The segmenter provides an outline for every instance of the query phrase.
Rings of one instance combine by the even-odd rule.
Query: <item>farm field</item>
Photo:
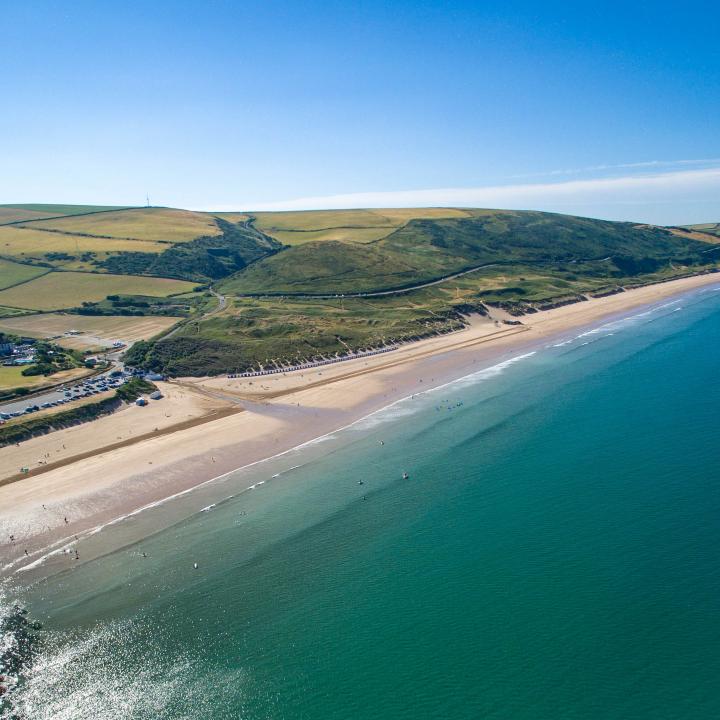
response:
[[[276,212],[261,212],[253,214],[257,228],[286,244],[293,245],[316,241],[337,240],[335,241],[364,243],[372,242],[384,237],[412,219],[462,218],[471,216],[468,211],[454,208],[427,208],[423,209],[341,210]]]
[[[42,275],[48,272],[48,268],[37,267],[13,262],[0,258],[0,290],[4,289]]]
[[[29,226],[0,226],[0,255],[15,257],[20,257],[24,260],[47,261],[46,253],[62,253],[76,258],[86,253],[111,253],[125,251],[134,251],[152,253],[159,253],[166,249],[169,245],[158,242],[88,237],[78,235],[41,231]],[[69,262],[61,260],[57,262]]]
[[[688,226],[686,227],[692,231],[698,231],[702,233],[711,235],[716,237],[720,239],[720,223],[706,223]]]
[[[360,243],[367,243],[379,240],[395,230],[395,226],[381,226],[377,227],[357,228],[331,228],[320,230],[262,230],[286,245],[296,245],[319,241],[334,241]]]
[[[213,212],[209,213],[201,213],[215,218],[219,218],[228,222],[235,223],[245,222],[253,217],[251,214],[242,212]]]
[[[47,313],[23,316],[16,318],[0,319],[0,332],[39,338],[58,338],[54,341],[64,347],[78,349],[101,346],[109,346],[116,340],[131,342],[150,338],[169,328],[179,320],[175,317],[153,316],[137,317],[115,316],[96,316],[74,315],[59,313]],[[63,337],[63,333],[75,330],[82,334]]]
[[[51,272],[37,279],[0,292],[0,305],[38,310],[56,310],[77,307],[83,302],[100,301],[110,294],[145,295],[159,297],[190,291],[195,285],[191,282],[161,278],[135,276],[69,272]]]
[[[4,306],[0,306],[0,318],[19,317],[28,314],[30,311],[25,310],[17,308],[13,308]]]
[[[52,220],[34,221],[29,227],[59,230],[70,233],[86,234],[124,239],[151,241],[161,241],[173,243],[190,241],[200,236],[211,236],[221,234],[211,215],[184,210],[167,208],[137,208],[131,209],[77,216],[70,216]]]
[[[78,213],[91,212],[119,209],[120,206],[95,206],[73,205],[35,204],[18,204],[16,205],[0,205],[0,224],[28,220],[32,220],[52,217],[60,215],[70,215]]]
[[[7,223],[15,222],[23,220],[34,220],[48,217],[47,213],[19,208],[0,206],[0,225]]]

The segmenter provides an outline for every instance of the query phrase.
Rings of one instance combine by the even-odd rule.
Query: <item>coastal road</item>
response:
[[[227,305],[227,301],[225,296],[220,294],[211,288],[207,290],[218,300],[218,305],[214,308],[206,312],[199,318],[191,319],[195,322],[205,319],[215,314],[223,311]],[[171,337],[174,335],[186,325],[187,319],[180,321],[175,325],[164,335],[157,339],[166,339]]]
[[[361,298],[378,297],[403,294],[444,283],[482,269],[496,266],[500,263],[486,263],[449,275],[426,282],[403,288],[371,292],[349,293],[319,294],[291,293],[293,292],[279,293],[250,293],[246,294],[242,293],[237,293],[237,297],[289,297],[303,299],[325,299],[348,298]]]

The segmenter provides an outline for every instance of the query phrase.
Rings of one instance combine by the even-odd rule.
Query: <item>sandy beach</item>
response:
[[[563,334],[707,285],[720,284],[720,276],[710,274],[644,287],[523,317],[521,325],[510,325],[476,317],[465,330],[408,345],[386,354],[342,362],[313,369],[258,378],[187,378],[161,384],[165,398],[143,409],[133,406],[88,424],[66,429],[0,450],[0,564],[6,577],[37,560],[51,544],[64,542],[102,524],[244,466],[272,456],[347,425],[399,399],[461,377]],[[18,474],[21,467],[33,469],[27,478]]]

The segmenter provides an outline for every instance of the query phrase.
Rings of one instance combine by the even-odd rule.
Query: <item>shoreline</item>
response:
[[[719,276],[702,275],[640,288],[523,317],[524,325],[499,328],[482,322],[464,330],[406,346],[374,363],[365,357],[303,373],[297,372],[274,376],[275,386],[250,387],[253,382],[230,382],[228,378],[186,379],[177,385],[235,409],[226,415],[143,439],[136,438],[127,446],[100,449],[46,468],[43,473],[0,486],[0,534],[16,536],[15,544],[4,543],[0,551],[0,575],[10,576],[27,566],[36,565],[25,577],[30,580],[41,558],[54,546],[55,552],[104,528],[246,469],[319,441],[409,397],[448,384],[503,361],[509,353],[522,354],[570,331],[598,325],[615,316],[720,283]],[[73,566],[61,554],[57,563],[43,565],[42,569],[58,572]],[[59,431],[38,439],[38,445],[57,444]],[[16,447],[0,450],[0,458],[9,462]],[[92,559],[86,551],[82,560]]]

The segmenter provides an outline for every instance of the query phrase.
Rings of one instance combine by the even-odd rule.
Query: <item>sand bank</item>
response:
[[[256,379],[188,379],[163,385],[167,398],[147,408],[129,408],[106,418],[0,450],[0,467],[7,480],[23,465],[37,466],[38,459],[58,462],[40,474],[0,486],[0,560],[7,575],[36,558],[46,546],[219,476],[289,449],[344,426],[399,399],[458,378],[489,365],[510,352],[516,353],[568,332],[705,285],[720,284],[718,275],[704,275],[642,288],[526,316],[522,326],[497,325],[492,321],[476,320],[464,331],[411,344],[391,353],[339,363],[315,369]]]

